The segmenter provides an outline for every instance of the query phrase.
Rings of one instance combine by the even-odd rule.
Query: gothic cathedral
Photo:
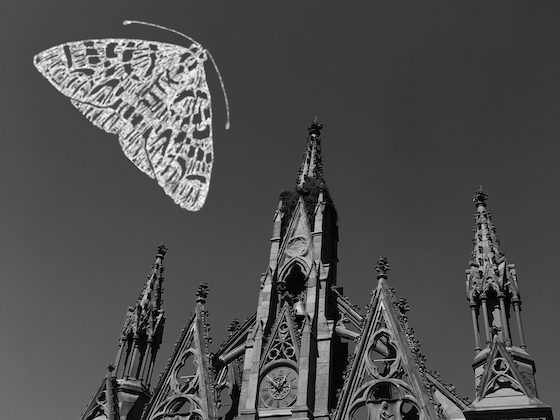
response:
[[[205,308],[209,288],[204,284],[198,289],[194,312],[182,331],[168,362],[155,386],[151,387],[154,363],[161,343],[165,319],[162,303],[163,262],[166,252],[165,246],[159,245],[151,273],[135,306],[129,307],[121,333],[115,364],[110,367],[81,420],[289,420],[431,420],[442,419],[495,420],[510,419],[553,420],[551,408],[539,400],[535,379],[535,362],[526,349],[521,317],[521,302],[515,268],[502,254],[486,204],[487,196],[482,190],[477,191],[473,200],[476,208],[473,260],[466,272],[467,298],[471,313],[475,345],[474,370],[476,389],[474,401],[461,397],[433,371],[428,369],[407,316],[408,306],[405,298],[398,298],[388,282],[389,263],[382,256],[377,263],[377,283],[364,313],[359,311],[343,293],[337,282],[337,213],[324,179],[321,161],[321,124],[314,121],[309,128],[306,150],[295,188],[282,194],[274,218],[268,267],[261,279],[256,313],[242,324],[236,321],[231,322],[228,337],[215,354],[210,353]]]

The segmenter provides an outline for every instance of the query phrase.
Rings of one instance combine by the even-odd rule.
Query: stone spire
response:
[[[323,128],[323,124],[319,123],[316,117],[308,128],[308,134],[307,145],[302,164],[298,175],[297,186],[302,187],[306,180],[306,178],[313,178],[323,181],[322,157],[321,150],[321,129]]]
[[[480,187],[475,193],[472,200],[475,204],[476,210],[474,217],[475,221],[474,235],[474,248],[473,257],[475,262],[482,267],[488,265],[495,269],[497,268],[497,261],[501,259],[504,255],[499,248],[499,241],[496,236],[496,230],[492,222],[490,213],[486,209],[486,201],[488,197]]]
[[[510,307],[514,303],[515,309],[519,307],[520,301],[516,274],[514,265],[506,263],[505,255],[500,250],[495,228],[486,204],[488,197],[481,188],[475,192],[473,199],[476,210],[474,217],[475,222],[474,233],[474,244],[473,259],[467,272],[467,297],[473,313],[473,326],[475,330],[476,352],[480,351],[482,347],[480,341],[478,318],[479,312],[482,311],[484,339],[488,348],[493,341],[493,337],[497,335],[499,340],[510,346],[512,342],[509,325]],[[520,335],[521,347],[525,347],[523,336],[520,328]],[[475,315],[477,319],[475,324]]]
[[[315,118],[308,128],[308,135],[302,163],[298,173],[297,181],[295,187],[281,192],[279,206],[274,218],[274,237],[283,238],[292,220],[297,214],[296,208],[300,208],[305,214],[307,218],[308,228],[312,231],[320,231],[323,227],[323,223],[329,212],[328,223],[336,222],[336,210],[333,204],[332,199],[324,178],[322,163],[321,140],[321,130],[324,126]],[[278,254],[274,251],[270,257],[272,258]]]
[[[121,335],[122,339],[129,337],[138,340],[142,338],[149,342],[153,342],[159,325],[163,317],[162,302],[163,280],[163,262],[167,249],[165,245],[161,244],[157,247],[156,258],[151,271],[148,275],[146,283],[134,307],[129,307],[126,316]]]
[[[82,420],[95,420],[100,409],[109,420],[137,420],[150,396],[150,382],[157,353],[161,344],[165,319],[162,307],[163,273],[163,262],[167,249],[164,244],[160,244],[157,248],[155,261],[135,305],[128,308],[123,325],[114,367],[109,366],[106,378],[82,417]],[[100,400],[105,400],[101,408]]]
[[[466,272],[466,290],[472,319],[476,353],[473,364],[475,376],[476,398],[464,413],[467,420],[512,418],[552,418],[550,408],[538,400],[534,375],[536,370],[534,361],[527,351],[521,319],[521,304],[515,266],[507,263],[504,255],[500,250],[495,228],[486,204],[488,197],[480,187],[472,198],[476,209],[475,218],[473,260]]]
[[[138,411],[143,409],[150,396],[150,384],[157,353],[161,344],[165,319],[162,307],[163,273],[163,260],[167,251],[166,245],[160,244],[157,248],[155,260],[144,287],[135,305],[128,308],[121,334],[115,364],[116,368],[114,374],[119,385],[120,411],[121,419],[133,419]]]

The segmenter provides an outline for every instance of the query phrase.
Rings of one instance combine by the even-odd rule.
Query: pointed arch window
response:
[[[290,295],[294,297],[298,297],[302,293],[305,288],[305,283],[306,277],[303,271],[301,266],[298,264],[293,264],[288,274],[284,279],[286,286],[286,290]]]

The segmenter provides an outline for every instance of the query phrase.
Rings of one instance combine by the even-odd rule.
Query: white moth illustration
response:
[[[142,172],[155,179],[164,190],[180,207],[192,211],[200,210],[208,194],[213,160],[211,97],[206,80],[204,63],[209,56],[216,69],[225,97],[227,116],[226,130],[229,126],[229,109],[221,76],[210,53],[194,40],[174,30],[149,23],[125,20],[124,24],[137,23],[165,29],[181,35],[193,43],[188,48],[166,43],[133,39],[96,39],[65,43],[41,52],[34,57],[34,64],[41,74],[62,93],[69,98],[72,104],[96,126],[109,133],[116,134],[123,152]]]

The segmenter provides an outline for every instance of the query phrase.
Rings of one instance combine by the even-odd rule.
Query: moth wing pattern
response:
[[[107,132],[118,135],[120,145],[126,156],[143,172],[155,179],[176,204],[188,210],[197,211],[203,206],[208,192],[213,160],[211,99],[203,64],[207,57],[206,52],[200,45],[194,44],[187,48],[165,43],[130,39],[99,39],[73,42],[55,46],[36,55],[34,61],[36,67],[50,83],[71,100],[72,104],[95,125]]]

